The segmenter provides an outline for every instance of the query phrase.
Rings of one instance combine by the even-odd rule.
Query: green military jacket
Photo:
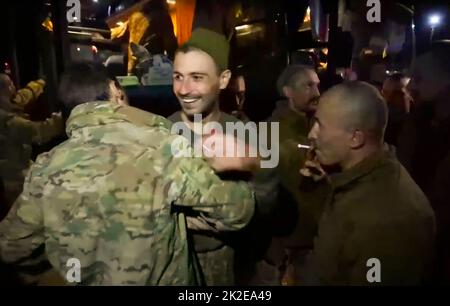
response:
[[[206,221],[218,231],[239,230],[248,223],[254,213],[254,195],[245,182],[226,182],[219,179],[203,159],[187,157],[175,157],[173,153],[192,153],[189,144],[173,147],[174,140],[179,144],[185,142],[184,138],[170,134],[170,122],[163,118],[131,107],[124,107],[106,102],[94,102],[76,106],[67,122],[67,132],[69,139],[49,152],[39,156],[27,176],[23,192],[7,217],[0,225],[0,259],[5,262],[14,263],[30,255],[38,246],[45,244],[47,257],[54,268],[64,277],[68,271],[67,261],[72,258],[79,259],[81,266],[81,285],[194,285],[200,282],[194,253],[187,239],[186,215],[195,214]]]
[[[3,180],[5,185],[5,192],[8,204],[12,204],[15,199],[21,192],[25,174],[29,167],[31,162],[32,150],[32,144],[43,144],[63,133],[63,124],[61,116],[54,116],[44,121],[31,121],[21,117],[14,113],[5,111],[0,108],[0,176]]]
[[[330,187],[324,182],[319,182],[315,183],[301,176],[299,172],[305,163],[307,150],[297,148],[299,144],[308,144],[308,135],[310,128],[310,121],[304,113],[296,112],[287,107],[282,113],[274,114],[270,120],[272,122],[279,122],[279,138],[280,162],[277,168],[281,186],[280,197],[278,205],[278,212],[275,217],[276,227],[275,233],[282,237],[282,244],[287,248],[295,248],[305,249],[312,248],[314,236],[316,235],[318,222]]]
[[[330,177],[332,190],[319,224],[319,232],[315,240],[314,249],[308,261],[304,284],[335,285],[418,285],[429,276],[433,254],[435,235],[435,216],[426,197],[392,153],[385,151],[371,156],[351,169]],[[376,282],[377,271],[369,269],[376,267],[372,259],[379,260],[380,282]]]

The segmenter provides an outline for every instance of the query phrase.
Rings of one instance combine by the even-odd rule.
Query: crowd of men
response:
[[[68,260],[74,258],[81,263],[80,285],[412,285],[441,283],[450,281],[450,213],[449,209],[450,165],[450,66],[445,46],[439,46],[419,57],[410,76],[395,74],[386,79],[381,92],[375,87],[363,81],[343,82],[321,93],[319,77],[313,67],[298,65],[286,67],[275,86],[284,100],[279,101],[271,117],[266,120],[277,130],[278,139],[266,139],[279,153],[279,162],[275,168],[260,167],[265,154],[255,156],[202,156],[197,150],[196,140],[217,144],[233,143],[249,149],[253,144],[227,131],[226,124],[249,120],[242,108],[245,86],[243,73],[233,78],[228,64],[229,46],[226,37],[212,31],[200,28],[194,31],[190,40],[176,51],[173,69],[173,90],[182,110],[166,118],[129,106],[122,89],[104,70],[91,64],[75,64],[63,74],[58,90],[63,112],[44,122],[34,122],[27,119],[15,98],[18,94],[7,75],[0,75],[0,140],[2,145],[0,171],[8,214],[0,224],[0,263],[22,283],[67,284]],[[67,140],[30,162],[30,153],[23,147],[36,141],[41,143],[61,133],[64,117]],[[228,87],[235,89],[238,108],[233,117],[220,109],[220,95]],[[206,133],[194,123],[199,114],[203,124],[217,122],[225,133]],[[193,137],[171,133],[173,123],[181,123]],[[25,271],[38,264],[47,267],[38,275],[30,278]],[[381,272],[369,271],[374,260],[380,264]],[[173,143],[183,143],[175,153]]]

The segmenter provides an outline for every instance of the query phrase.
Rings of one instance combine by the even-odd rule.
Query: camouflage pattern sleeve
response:
[[[31,255],[35,249],[44,243],[44,228],[42,207],[35,201],[42,196],[42,192],[38,190],[40,185],[30,181],[31,176],[31,172],[27,177],[24,185],[24,189],[22,193],[16,201],[5,219],[0,224],[0,259],[6,263],[14,263],[20,260],[25,259]]]
[[[40,145],[48,142],[54,138],[60,135],[64,132],[64,125],[62,117],[60,114],[55,114],[51,117],[44,121],[32,121],[22,118],[18,116],[14,116],[7,124],[12,130],[23,130],[23,129],[31,131],[32,135],[32,142]]]
[[[161,157],[156,159],[165,161],[165,178],[169,183],[169,196],[175,205],[182,206],[187,206],[200,213],[201,218],[211,226],[219,231],[238,230],[246,226],[250,221],[253,215],[255,207],[255,200],[254,195],[249,185],[242,181],[237,182],[229,181],[223,181],[217,176],[204,159],[192,156],[192,149],[186,139],[180,136],[171,136],[163,145],[160,151]],[[181,144],[175,152],[172,151],[174,142]]]

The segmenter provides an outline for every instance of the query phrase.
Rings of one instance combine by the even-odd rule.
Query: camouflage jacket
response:
[[[254,210],[254,195],[245,182],[224,182],[218,178],[202,158],[176,157],[171,153],[173,140],[186,140],[178,135],[170,135],[170,123],[164,118],[129,107],[123,107],[105,102],[93,102],[80,105],[74,109],[67,123],[68,140],[47,153],[40,155],[27,176],[23,192],[7,217],[0,225],[0,259],[10,264],[28,256],[40,245],[45,244],[47,257],[52,265],[64,278],[69,271],[66,265],[70,258],[77,258],[81,264],[81,285],[198,285],[198,271],[195,256],[187,239],[186,214],[196,214],[219,230],[236,230],[245,226],[250,220]],[[178,149],[191,152],[191,147],[187,144]]]

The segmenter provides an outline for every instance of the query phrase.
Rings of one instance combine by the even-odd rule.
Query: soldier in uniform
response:
[[[218,123],[225,133],[235,133],[226,129],[227,123],[235,123],[241,120],[220,110],[219,105],[220,92],[226,88],[231,78],[231,73],[228,67],[229,45],[224,35],[202,28],[198,28],[193,32],[190,40],[178,49],[175,55],[173,89],[180,103],[182,110],[173,114],[168,118],[173,122],[182,123],[188,128],[193,146],[196,138],[208,137],[203,130],[196,130],[195,115],[201,115],[201,124],[205,125],[212,122]],[[235,270],[242,270],[242,266],[251,265],[252,258],[258,245],[263,245],[265,237],[262,228],[257,234],[255,230],[256,215],[252,223],[245,233],[240,232],[236,235],[226,235],[206,233],[198,230],[192,231],[195,246],[207,285],[233,285],[239,282],[234,272],[236,264],[240,267]],[[250,176],[243,171],[237,171],[220,174],[223,179],[248,179],[256,193],[257,207],[257,216],[269,214],[275,202],[277,194],[277,184],[272,169],[259,169]],[[246,251],[242,250],[240,258],[248,256],[245,264],[235,263],[235,250],[246,245]]]
[[[41,80],[29,83],[26,88],[16,91],[15,87],[8,75],[4,74],[0,74],[0,176],[3,180],[4,184],[6,202],[5,206],[8,208],[15,200],[22,190],[25,173],[28,169],[30,165],[32,154],[32,144],[43,145],[63,133],[63,121],[60,114],[52,114],[52,117],[42,121],[32,121],[27,119],[23,108],[38,97],[42,93],[45,82]]]
[[[307,150],[297,148],[299,144],[308,144],[307,137],[320,94],[319,89],[320,81],[313,67],[302,65],[292,65],[285,68],[278,78],[277,87],[280,95],[287,98],[278,102],[269,122],[279,122],[279,145],[280,161],[277,169],[280,185],[278,204],[272,219],[272,241],[264,260],[258,264],[258,272],[254,277],[266,285],[297,285],[301,276],[299,275],[306,256],[313,246],[313,241],[326,196],[328,187],[325,182],[314,182],[305,178],[296,171],[291,171],[304,164],[307,157]]]
[[[17,90],[14,84],[8,75],[0,72],[0,109],[7,111],[20,113],[25,116],[24,111],[26,106],[36,101],[43,92],[46,84],[43,79],[37,79],[39,80],[29,82],[23,89]]]
[[[60,86],[60,95],[65,107],[72,112],[65,126],[69,139],[49,152],[39,156],[29,172],[21,195],[6,218],[0,225],[0,261],[23,265],[27,263],[26,259],[41,245],[45,245],[46,256],[53,267],[64,279],[69,271],[68,260],[72,258],[78,259],[81,267],[80,283],[86,285],[193,285],[202,284],[195,253],[188,240],[186,216],[209,225],[214,231],[231,231],[243,228],[250,220],[254,212],[254,195],[246,182],[223,182],[203,159],[183,156],[193,156],[190,146],[182,136],[170,134],[171,123],[164,118],[127,106],[114,84],[102,69],[86,64],[79,64],[63,76]]]

